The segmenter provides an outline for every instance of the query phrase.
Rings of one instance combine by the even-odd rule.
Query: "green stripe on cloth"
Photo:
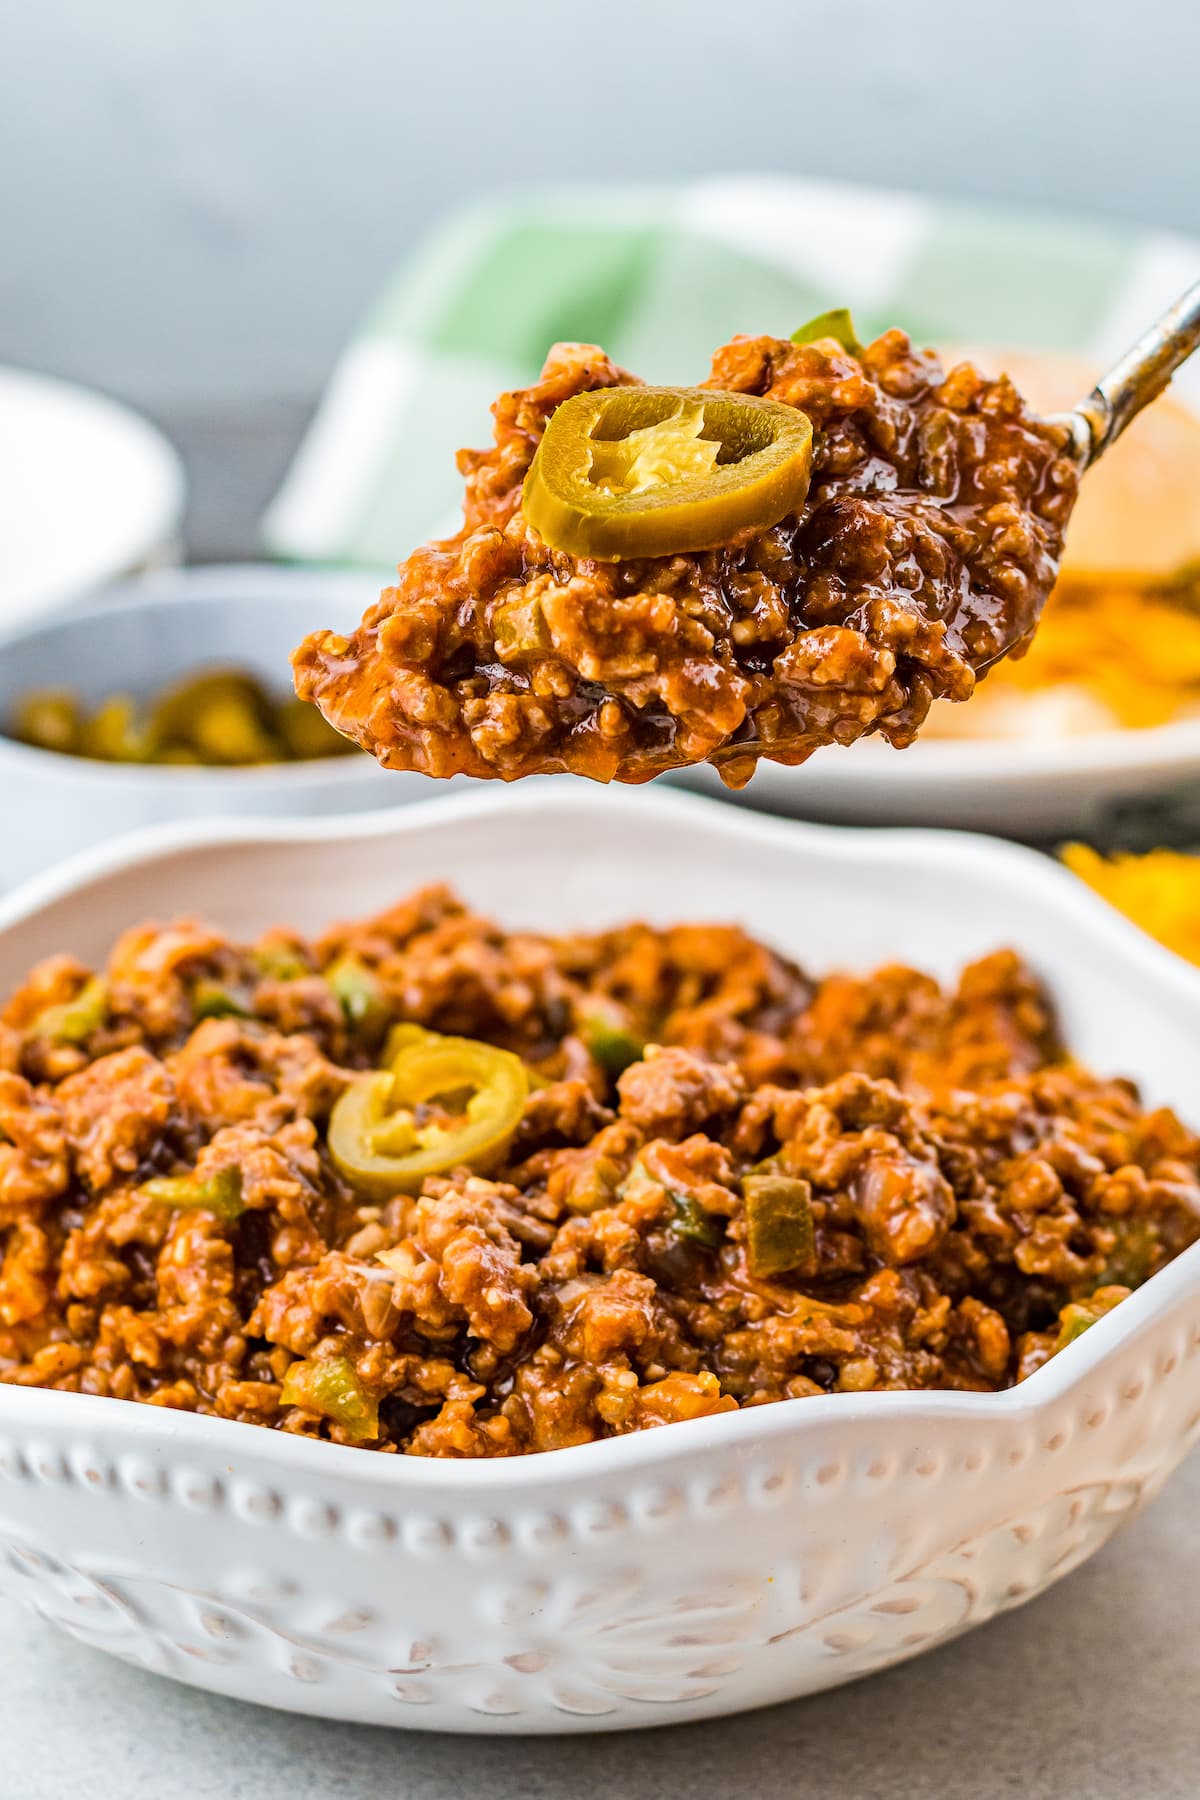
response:
[[[388,567],[397,564],[410,548],[431,535],[450,535],[457,527],[461,501],[461,483],[454,460],[460,446],[483,446],[489,441],[491,420],[480,396],[485,385],[491,397],[512,383],[511,364],[437,355],[421,362],[406,391],[403,429],[397,430],[379,463],[360,510],[348,524],[348,541],[354,545],[354,560],[367,566]]]
[[[534,223],[498,236],[474,270],[471,279],[438,321],[430,343],[433,350],[459,356],[473,355],[532,374],[540,367],[550,342],[567,339],[607,344],[616,341],[629,311],[644,288],[646,270],[656,249],[656,234],[649,230],[579,229]]]
[[[425,238],[417,255],[398,272],[368,314],[360,336],[419,344],[430,340],[444,311],[473,280],[475,270],[494,242],[505,234],[508,220],[494,209],[472,208],[457,215]]]
[[[633,304],[627,304],[624,322],[608,340],[600,339],[619,362],[658,384],[695,385],[708,376],[714,349],[736,333],[786,335],[823,308],[822,291],[738,251],[672,229],[656,245],[644,268],[642,284]]]
[[[935,216],[893,291],[890,323],[900,325],[918,341],[936,344],[966,340],[1017,347],[1078,348],[1093,341],[1122,285],[1135,249],[1134,237],[1008,214],[986,215],[965,208],[946,208]]]

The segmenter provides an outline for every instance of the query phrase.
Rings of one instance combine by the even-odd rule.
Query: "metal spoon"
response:
[[[1086,470],[1120,435],[1135,416],[1164,391],[1174,373],[1200,344],[1200,281],[1185,292],[1100,379],[1089,395],[1071,413],[1054,415],[1054,422],[1068,425],[1081,469]]]
[[[1200,281],[1187,290],[1097,382],[1090,394],[1069,413],[1050,415],[1052,422],[1067,426],[1081,473],[1087,470],[1122,433],[1134,417],[1165,390],[1175,372],[1200,345]],[[719,747],[706,759],[714,765],[757,752],[758,738],[751,736]],[[1008,645],[976,671],[981,674],[1012,647]]]

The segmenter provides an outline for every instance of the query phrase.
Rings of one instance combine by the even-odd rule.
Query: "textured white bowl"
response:
[[[280,694],[289,690],[289,652],[310,629],[355,624],[379,584],[368,575],[246,566],[179,570],[112,587],[74,611],[19,629],[0,641],[0,888],[13,885],[69,854],[147,825],[218,816],[277,817],[344,813],[424,799],[437,789],[423,777],[384,771],[366,754],[251,767],[216,767],[116,764],[50,753],[14,741],[3,732],[19,698],[31,690],[66,687],[94,705],[116,691],[144,698],[203,665],[232,664],[258,675]]]
[[[1032,1596],[1091,1554],[1155,1492],[1200,1433],[1200,1247],[1183,1256],[1022,1387],[997,1396],[938,1393],[842,1395],[775,1405],[511,1462],[451,1463],[374,1456],[243,1425],[107,1400],[0,1386],[0,1582],[81,1639],[148,1668],[220,1692],[293,1710],[392,1725],[478,1732],[578,1731],[698,1719],[809,1693],[906,1658]],[[924,833],[858,833],[786,825],[679,795],[601,793],[573,790],[448,800],[396,815],[332,821],[163,830],[78,860],[0,905],[0,989],[52,949],[95,958],[132,919],[200,910],[240,934],[286,919],[302,928],[379,907],[422,881],[444,877],[507,923],[582,928],[627,918],[739,920],[816,970],[900,957],[942,974],[997,944],[1015,943],[1052,982],[1072,1044],[1096,1066],[1137,1076],[1148,1095],[1195,1114],[1200,1086],[1200,977],[1138,934],[1059,869],[1029,853],[981,839]]]

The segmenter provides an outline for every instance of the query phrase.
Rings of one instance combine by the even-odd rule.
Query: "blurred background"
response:
[[[491,191],[548,179],[669,179],[735,171],[778,171],[1043,208],[1146,227],[1200,230],[1195,148],[1195,70],[1200,64],[1200,9],[1190,0],[1013,0],[1003,7],[936,0],[608,0],[594,8],[559,0],[443,0],[428,6],[390,0],[0,0],[0,360],[71,377],[129,401],[164,426],[182,450],[191,482],[186,532],[192,554],[219,558],[253,551],[257,519],[285,469],[337,353],[398,264],[447,210]]]
[[[830,306],[851,306],[864,337],[899,323],[922,342],[1008,372],[1042,411],[1071,406],[1157,312],[1200,276],[1195,104],[1200,7],[1189,0],[1010,0],[1003,6],[936,0],[614,0],[592,8],[564,0],[438,0],[37,0],[0,1],[0,885],[124,827],[219,812],[304,814],[428,798],[434,783],[381,771],[293,709],[287,650],[317,625],[350,630],[413,545],[457,526],[456,448],[486,442],[491,398],[531,378],[554,338],[587,338],[651,380],[692,383],[734,331],[785,333]],[[941,706],[903,757],[878,741],[821,752],[800,771],[763,763],[742,801],[775,811],[845,821],[971,825],[1050,844],[1069,834],[1114,848],[1200,840],[1200,357],[1088,479],[1057,587],[1030,655],[993,671],[969,707]]]

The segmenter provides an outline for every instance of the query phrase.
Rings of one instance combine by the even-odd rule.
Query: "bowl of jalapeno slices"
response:
[[[0,642],[0,887],[13,884],[72,852],[141,826],[211,816],[297,817],[400,804],[423,795],[421,778],[386,773],[326,725],[314,706],[296,699],[288,680],[288,651],[304,632],[334,611],[351,624],[379,585],[373,576],[243,566],[186,570],[119,585],[67,613],[24,627]]]

